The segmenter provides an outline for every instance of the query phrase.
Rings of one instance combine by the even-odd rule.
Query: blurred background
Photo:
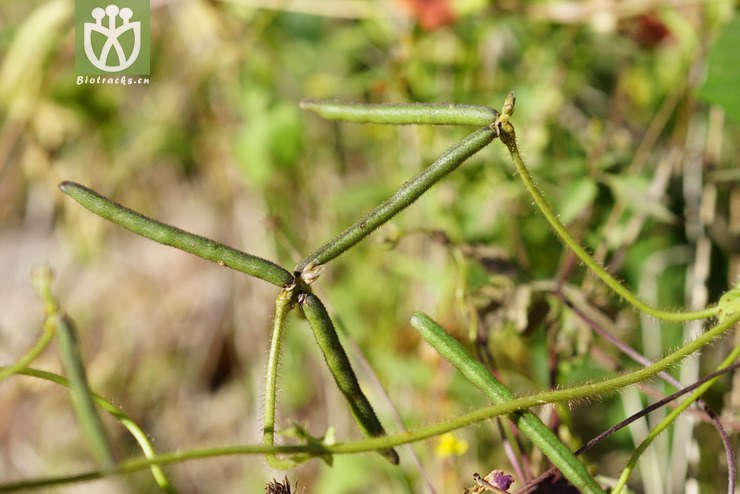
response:
[[[738,278],[740,101],[734,2],[727,0],[616,1],[352,0],[151,0],[151,83],[139,86],[77,85],[74,69],[74,2],[67,0],[0,2],[0,366],[14,362],[39,337],[44,311],[29,282],[32,267],[48,263],[56,273],[55,292],[78,327],[92,387],[122,408],[146,430],[158,452],[260,442],[261,402],[275,287],[139,237],[93,215],[57,190],[61,180],[75,180],[147,215],[292,267],[298,260],[365,213],[473,129],[336,124],[298,110],[303,98],[332,98],[374,102],[454,102],[500,107],[509,90],[517,93],[515,124],[523,153],[544,192],[574,234],[636,293],[665,308],[711,305]],[[627,308],[563,250],[527,197],[500,143],[494,142],[380,231],[333,262],[314,286],[336,319],[361,382],[389,432],[416,428],[483,406],[487,401],[423,343],[407,323],[413,310],[425,310],[478,355],[492,363],[516,394],[600,378],[635,365],[599,336],[562,298],[653,359],[702,330],[701,325],[662,325]],[[391,467],[377,454],[335,457],[333,468],[315,459],[287,474],[299,493],[459,493],[473,484],[472,475],[498,469],[515,472],[504,453],[498,426],[492,421],[401,450],[401,467]],[[15,377],[0,384],[0,478],[3,482],[94,469],[64,388],[29,378]],[[331,426],[339,442],[361,437],[304,322],[292,312],[280,367],[279,423],[287,428],[294,420],[319,437]],[[728,471],[717,432],[700,416],[688,414],[646,454],[630,485],[636,493],[725,492]],[[599,401],[539,410],[573,449],[671,389],[656,381]],[[268,480],[282,477],[257,456],[199,460],[167,468],[181,493],[263,492]],[[595,472],[607,478],[617,476],[649,425],[640,421],[584,455]],[[158,493],[148,471],[127,477],[48,490],[63,493]],[[740,385],[725,377],[706,396],[737,439]],[[673,371],[687,384],[716,367],[734,343],[731,335]],[[136,444],[120,425],[106,421],[120,459],[141,455]],[[33,365],[60,372],[55,344]],[[538,474],[547,466],[525,441],[530,474]]]

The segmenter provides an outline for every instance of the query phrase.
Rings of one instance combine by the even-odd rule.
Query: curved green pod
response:
[[[162,244],[171,246],[244,273],[264,280],[280,287],[286,287],[294,284],[294,278],[290,272],[272,262],[209,239],[147,217],[123,206],[80,184],[65,180],[59,186],[60,190],[94,213],[137,234]]]
[[[326,100],[305,100],[300,103],[300,108],[306,110],[314,112],[326,119],[337,120],[359,123],[369,123],[399,125],[457,125],[486,126],[492,124],[500,114],[495,109],[481,105],[410,103],[403,104],[391,103],[373,104]]]
[[[341,344],[332,322],[323,304],[314,294],[304,293],[299,296],[299,301],[329,368],[339,388],[345,397],[353,415],[364,434],[370,437],[385,436],[385,431],[368,400],[361,389],[348,358]],[[393,448],[378,451],[393,464],[399,464],[399,456]]]
[[[417,175],[402,185],[394,195],[371,211],[327,243],[322,246],[298,263],[293,271],[299,276],[305,269],[323,265],[349,249],[391,218],[414,202],[435,183],[453,171],[465,161],[490,143],[496,136],[495,131],[490,127],[485,127],[478,130],[445,151],[434,163]]]

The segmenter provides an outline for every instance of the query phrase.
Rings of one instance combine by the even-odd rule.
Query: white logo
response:
[[[96,68],[106,72],[118,72],[129,67],[137,60],[141,47],[141,22],[129,22],[133,15],[133,11],[128,7],[120,9],[117,5],[111,4],[104,9],[98,7],[91,10],[91,15],[95,19],[95,23],[84,22],[84,47],[87,58]],[[132,30],[134,37],[134,44],[128,58],[118,38],[128,30]],[[94,52],[92,44],[92,36],[93,30],[105,36],[106,40],[99,55]],[[118,65],[107,65],[111,50],[114,50],[118,61]],[[117,27],[117,16],[124,20],[121,25]],[[103,19],[106,15],[108,20],[107,26],[103,25]]]

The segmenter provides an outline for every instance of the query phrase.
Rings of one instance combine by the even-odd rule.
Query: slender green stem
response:
[[[681,413],[693,403],[700,399],[703,394],[713,385],[720,376],[717,376],[703,384],[698,388],[667,415],[648,435],[640,444],[632,454],[617,483],[611,494],[620,494],[624,488],[641,455],[657,437],[661,433],[675,421]],[[740,356],[740,346],[736,346],[727,358],[722,362],[718,368],[720,370],[727,368]],[[734,489],[729,488],[730,494]]]
[[[411,124],[488,126],[494,122],[499,114],[495,109],[483,105],[431,104],[414,103],[408,104],[374,104],[319,100],[303,100],[300,105],[302,109],[314,112],[326,119],[363,123],[390,124],[398,125]]]
[[[411,324],[436,351],[458,369],[468,381],[486,393],[490,400],[497,405],[511,401],[514,397],[510,390],[500,382],[478,361],[470,356],[458,341],[453,338],[440,326],[425,313],[417,312],[411,316]],[[521,432],[531,440],[534,445],[540,449],[570,482],[582,492],[593,494],[603,494],[604,492],[594,480],[580,461],[534,413],[526,410],[512,413],[508,416]]]
[[[47,319],[43,325],[43,332],[41,336],[31,348],[13,364],[6,367],[0,368],[0,381],[20,372],[31,364],[48,346],[53,339],[56,327]]]
[[[67,180],[59,185],[60,189],[90,211],[135,233],[165,245],[169,245],[222,265],[261,279],[278,286],[285,287],[292,285],[294,281],[293,275],[273,262],[241,251],[220,243],[144,216],[113,201],[82,185]]]
[[[129,417],[120,409],[100,395],[92,394],[97,405],[111,415],[129,431],[139,445],[147,459],[152,459],[156,457],[155,452],[144,431]],[[45,371],[29,368],[24,368],[18,373],[20,374],[53,382],[62,386],[69,388],[71,384],[69,380],[62,376]],[[177,494],[177,491],[167,478],[161,466],[153,462],[149,467],[156,482],[161,489],[170,494]]]
[[[531,396],[516,398],[504,404],[494,405],[476,410],[444,422],[424,427],[399,435],[340,444],[327,447],[327,451],[337,454],[362,452],[377,448],[393,446],[422,440],[456,430],[496,416],[549,403],[566,402],[587,398],[592,399],[613,393],[619,389],[646,380],[676,364],[681,360],[697,351],[735,326],[740,320],[740,312],[736,312],[719,321],[715,326],[670,354],[650,365],[629,373],[600,381],[577,386],[539,393]]]
[[[115,469],[115,461],[110,442],[101,418],[97,411],[92,392],[89,385],[78,339],[74,324],[70,317],[63,313],[51,291],[52,272],[50,268],[46,267],[34,270],[33,279],[37,290],[44,303],[46,312],[45,333],[55,333],[58,337],[60,354],[64,371],[69,376],[72,403],[81,429],[99,466],[106,472]]]
[[[399,434],[330,445],[311,444],[291,446],[242,445],[218,447],[157,455],[152,458],[138,458],[121,462],[116,470],[110,473],[97,471],[65,476],[35,479],[0,485],[0,493],[60,485],[101,478],[111,475],[127,474],[157,465],[166,465],[210,457],[261,454],[310,454],[314,455],[363,453],[425,440],[498,416],[550,403],[565,402],[586,398],[591,399],[615,392],[619,389],[650,378],[698,350],[736,325],[740,320],[740,312],[736,312],[723,319],[715,326],[684,346],[651,365],[623,375],[593,383],[540,393],[531,396],[515,398],[505,403],[488,406],[446,421]]]
[[[285,317],[290,309],[294,294],[293,290],[283,290],[277,297],[275,305],[275,315],[266,374],[264,406],[264,419],[263,428],[264,434],[263,443],[267,446],[274,447],[276,403],[277,385],[281,342],[283,337],[285,322]],[[295,459],[281,459],[273,454],[267,454],[266,458],[269,464],[275,469],[286,470],[292,468],[299,462]]]
[[[371,437],[384,436],[385,431],[359,384],[350,362],[341,344],[336,331],[328,313],[318,297],[311,293],[304,293],[299,296],[299,301],[314,334],[316,340],[324,355],[327,364],[339,388],[346,400],[356,421],[365,435]],[[399,460],[398,454],[391,448],[385,448],[378,451],[393,464],[398,464]]]
[[[381,204],[334,238],[298,263],[294,271],[298,274],[324,264],[335,258],[353,246],[390,219],[415,201],[435,183],[454,170],[461,164],[491,142],[495,137],[494,131],[489,127],[480,129],[447,150],[431,165],[423,171],[405,183],[401,187],[392,197]]]
[[[525,187],[539,209],[557,235],[581,260],[595,274],[610,288],[629,303],[639,310],[654,317],[668,321],[684,321],[709,318],[717,315],[717,308],[713,307],[701,310],[681,312],[668,311],[655,308],[640,299],[624,286],[592,257],[573,237],[559,219],[537,186],[522,159],[517,146],[515,131],[508,118],[513,112],[513,97],[512,95],[508,111],[504,110],[499,122],[500,138],[509,151],[517,171]]]

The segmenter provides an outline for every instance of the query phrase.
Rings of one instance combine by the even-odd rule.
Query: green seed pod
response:
[[[453,171],[466,160],[486,146],[496,137],[495,132],[490,126],[480,129],[446,150],[434,163],[417,175],[402,185],[395,194],[338,235],[298,263],[294,271],[298,275],[302,275],[308,266],[321,266],[343,253],[415,201],[435,183]]]
[[[299,302],[313,331],[316,340],[324,355],[327,364],[339,388],[345,397],[354,417],[365,435],[371,437],[384,436],[385,432],[372,407],[361,389],[351,365],[325,307],[315,295],[310,293],[304,293],[299,296]],[[400,458],[393,448],[378,451],[393,464],[398,464]]]
[[[401,104],[392,103],[374,104],[335,101],[305,100],[299,105],[302,109],[312,111],[326,119],[362,123],[401,125],[411,124],[488,126],[497,119],[498,113],[495,109],[480,105],[438,104],[419,103]]]
[[[430,345],[443,357],[447,360],[471,383],[483,391],[493,403],[502,404],[513,399],[513,395],[509,389],[495,378],[481,363],[470,356],[458,341],[451,336],[429,316],[421,312],[415,312],[411,317],[410,323]],[[590,494],[604,494],[603,490],[593,479],[584,466],[575,456],[535,414],[526,409],[509,414],[510,418],[524,435],[528,437],[573,484],[582,492]]]
[[[288,287],[294,283],[294,277],[286,270],[276,264],[209,239],[152,219],[119,204],[82,185],[69,181],[64,181],[59,186],[60,190],[94,213],[137,234],[165,245],[169,245],[222,265],[264,280],[281,287]]]
[[[88,382],[77,334],[72,319],[60,312],[49,316],[48,321],[56,325],[62,364],[70,382],[71,395],[72,403],[76,413],[80,427],[90,446],[92,452],[100,467],[105,471],[111,471],[116,467],[110,442],[93,398],[93,394]]]

